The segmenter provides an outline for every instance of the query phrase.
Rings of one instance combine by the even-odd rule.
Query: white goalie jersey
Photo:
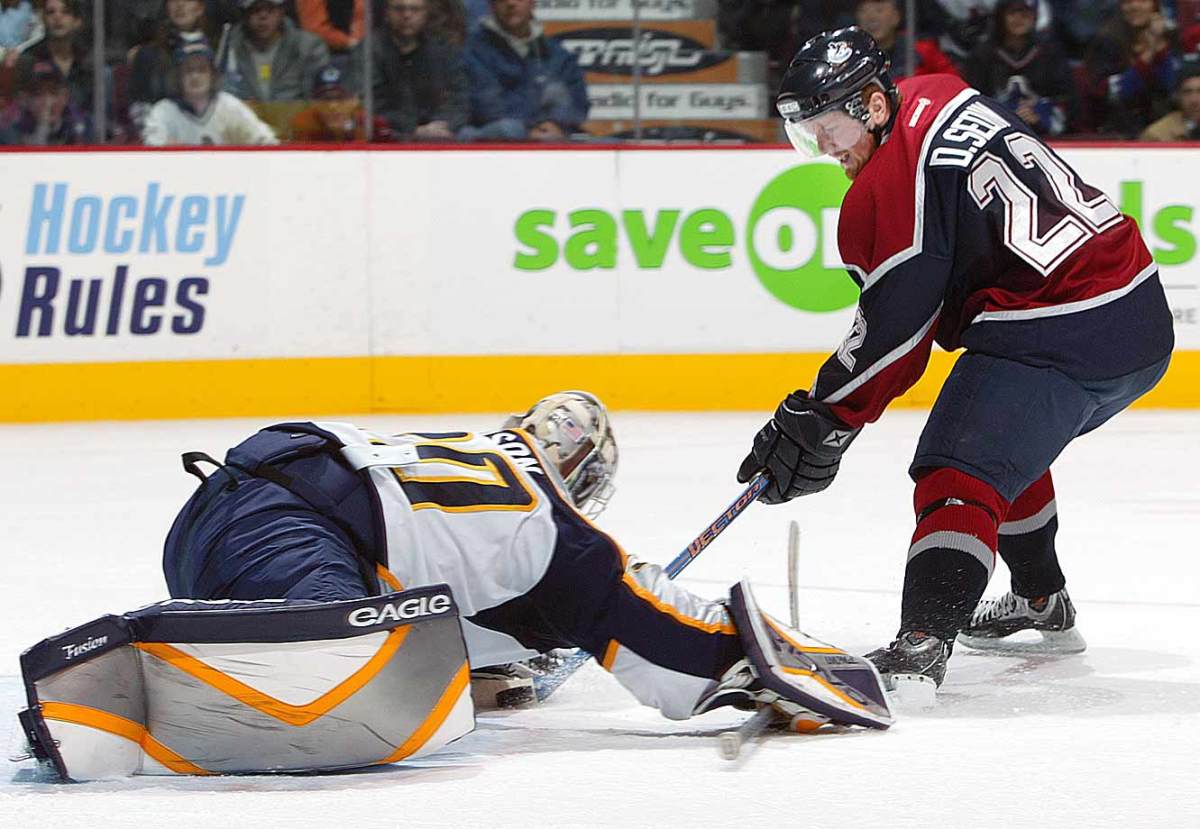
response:
[[[467,622],[468,617],[528,593],[545,575],[555,548],[557,531],[549,499],[554,491],[562,502],[570,502],[553,468],[545,462],[531,437],[518,429],[485,435],[460,432],[383,435],[342,423],[316,423],[344,443],[343,456],[357,469],[367,469],[379,499],[386,532],[388,570],[379,572],[383,590],[399,590],[440,583],[449,583],[460,609],[471,662],[474,667],[510,662],[537,655],[510,636]]]

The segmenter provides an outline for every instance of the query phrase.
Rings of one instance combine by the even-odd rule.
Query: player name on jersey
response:
[[[542,21],[575,20],[632,20],[634,16],[634,5],[636,1],[639,18],[644,21],[683,20],[713,18],[716,13],[716,0],[537,0],[535,11],[536,18]]]
[[[644,119],[748,120],[766,118],[767,94],[765,86],[761,84],[673,84],[641,85],[639,93],[639,116]],[[634,88],[632,84],[597,84],[588,86],[588,94],[591,105],[590,116],[596,120],[611,120],[630,119],[634,118]]]

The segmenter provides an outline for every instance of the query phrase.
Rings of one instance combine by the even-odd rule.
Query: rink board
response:
[[[831,164],[797,165],[794,152],[779,150],[586,150],[526,151],[457,148],[413,151],[300,151],[3,153],[0,164],[0,420],[104,419],[370,411],[477,411],[515,408],[556,387],[586,386],[616,407],[656,409],[762,409],[810,378],[849,328],[856,293],[836,258],[837,209],[847,184]],[[1161,270],[1176,319],[1177,353],[1170,373],[1144,405],[1200,407],[1200,264],[1196,261],[1194,180],[1200,161],[1197,148],[1063,148],[1064,158],[1138,220]],[[937,352],[926,377],[900,404],[928,406],[954,358]],[[704,100],[704,106],[736,106],[736,101]]]

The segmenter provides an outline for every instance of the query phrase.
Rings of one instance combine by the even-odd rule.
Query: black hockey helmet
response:
[[[855,26],[818,34],[802,45],[789,65],[782,80],[776,104],[792,143],[803,154],[813,156],[831,151],[823,148],[817,151],[815,133],[811,126],[827,113],[844,113],[860,124],[860,135],[869,117],[861,93],[870,84],[877,84],[892,103],[892,120],[896,113],[898,98],[896,87],[889,73],[890,59],[869,34]],[[882,140],[893,124],[889,121],[884,127],[875,129],[877,139]]]

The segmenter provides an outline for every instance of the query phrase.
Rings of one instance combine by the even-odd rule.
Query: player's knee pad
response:
[[[914,495],[914,507],[917,523],[909,553],[910,565],[918,555],[927,552],[941,554],[957,551],[977,559],[989,576],[993,570],[998,528],[1006,516],[1009,505],[992,486],[979,479],[953,468],[939,467],[927,471],[918,479]]]
[[[967,507],[982,511],[990,522],[997,525],[1003,521],[1010,506],[992,486],[982,480],[954,468],[938,467],[926,471],[918,478],[914,492],[914,509],[919,524],[936,511],[949,507]]]
[[[448,588],[443,585],[357,600],[330,603],[169,601],[119,616],[106,616],[41,642],[22,654],[21,664],[30,707],[19,715],[32,753],[64,779],[84,780],[133,774],[206,774],[332,770],[388,763],[429,752],[471,731],[474,725],[467,660],[457,610]]]

